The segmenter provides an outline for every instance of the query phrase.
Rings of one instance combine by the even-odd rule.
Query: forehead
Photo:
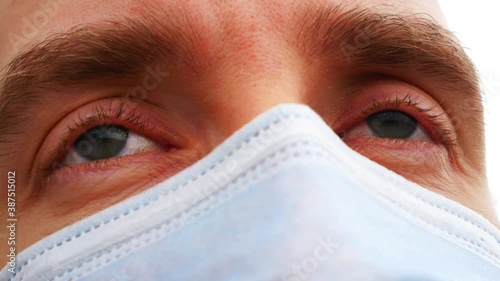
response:
[[[74,26],[124,17],[133,17],[145,9],[153,10],[157,12],[184,13],[191,15],[190,22],[199,21],[197,26],[202,26],[208,29],[216,29],[222,24],[238,32],[243,31],[254,23],[265,24],[282,28],[292,27],[294,16],[292,9],[300,8],[302,4],[326,5],[333,4],[344,6],[368,7],[390,13],[423,13],[428,14],[443,25],[444,20],[436,0],[347,0],[306,0],[302,1],[284,0],[188,0],[184,1],[172,0],[89,0],[85,1],[69,0],[5,0],[0,2],[0,47],[0,68],[4,67],[8,61],[21,51],[26,45],[42,41],[51,34],[64,32]],[[232,36],[229,31],[227,36]]]

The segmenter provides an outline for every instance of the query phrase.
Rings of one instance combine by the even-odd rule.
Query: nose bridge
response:
[[[205,94],[203,107],[209,110],[210,119],[214,129],[219,131],[220,136],[226,138],[235,131],[259,114],[281,103],[304,103],[305,86],[299,66],[289,59],[277,56],[265,61],[260,56],[267,57],[266,51],[262,49],[244,62],[238,58],[237,50],[222,60],[224,66],[216,71],[207,81],[210,86],[204,89]],[[274,49],[275,52],[287,52],[277,47],[268,46],[269,50]]]
[[[265,7],[262,1],[222,1],[206,6],[210,8],[209,15],[203,14],[204,19],[196,24],[207,22],[211,18],[210,24],[203,26],[195,25],[196,29],[205,31],[199,36],[205,44],[197,46],[203,48],[204,62],[207,67],[201,79],[197,81],[199,89],[196,93],[201,95],[198,99],[206,113],[211,132],[217,136],[219,142],[226,138],[261,113],[279,104],[286,103],[303,103],[305,90],[303,63],[290,43],[287,36],[279,25],[292,20],[287,11],[291,7],[286,7],[284,1],[277,1],[270,5],[281,5],[280,9]]]
[[[204,106],[208,111],[212,131],[215,132],[221,141],[252,120],[256,116],[277,105],[285,103],[296,103],[301,104],[305,102],[303,85],[300,76],[297,71],[292,68],[284,67],[280,70],[275,71],[282,75],[276,75],[272,77],[266,76],[254,70],[249,70],[239,76],[228,74],[220,77],[229,77],[221,81],[219,86],[210,90],[208,97],[204,99],[205,104]]]

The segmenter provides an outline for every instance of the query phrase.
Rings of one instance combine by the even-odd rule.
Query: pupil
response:
[[[98,126],[87,131],[78,138],[74,143],[74,147],[78,155],[83,158],[90,161],[94,161],[117,157],[121,152],[125,146],[129,135],[129,131],[123,127],[110,125]]]
[[[375,136],[382,138],[405,139],[409,138],[416,132],[418,124],[417,120],[411,116],[407,114],[400,111],[383,111],[374,114],[367,118],[366,122],[368,127]]]

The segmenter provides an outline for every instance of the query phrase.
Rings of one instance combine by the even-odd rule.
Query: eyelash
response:
[[[116,121],[122,123],[122,126],[132,131],[144,131],[144,128],[150,126],[148,118],[144,116],[141,111],[133,109],[127,108],[122,101],[119,106],[114,106],[111,102],[108,106],[98,105],[93,108],[90,117],[82,117],[80,114],[77,119],[67,126],[66,132],[63,137],[61,143],[57,148],[54,154],[54,158],[50,162],[50,167],[46,168],[49,170],[57,170],[67,166],[60,164],[74,141],[88,130],[96,126],[109,125],[116,125]],[[105,164],[115,159],[107,159],[88,163],[89,164]]]
[[[436,106],[426,107],[425,108],[419,100],[418,96],[414,96],[409,93],[402,98],[396,97],[388,97],[380,101],[375,99],[368,108],[361,110],[361,115],[355,119],[355,124],[362,122],[371,115],[390,108],[393,109],[400,109],[409,108],[414,110],[423,117],[424,120],[429,123],[431,128],[424,128],[429,131],[434,141],[439,142],[446,147],[451,147],[457,145],[457,140],[453,130],[451,129],[446,120],[444,112],[437,114],[432,113]],[[421,118],[411,113],[405,112],[410,115],[411,115],[418,120],[420,125],[422,125]],[[401,141],[408,142],[408,140],[393,140],[396,141]]]

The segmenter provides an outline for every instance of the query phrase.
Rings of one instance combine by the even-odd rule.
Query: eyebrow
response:
[[[197,34],[192,30],[184,29],[171,23],[166,24],[152,16],[139,20],[125,19],[75,27],[62,34],[54,34],[12,60],[5,69],[5,75],[0,82],[0,144],[12,142],[12,136],[21,134],[19,123],[28,122],[27,112],[34,107],[43,105],[43,97],[80,85],[108,85],[118,81],[140,77],[147,65],[159,61],[175,64],[183,63],[192,66],[195,73],[203,72],[203,64],[197,63],[195,50]],[[480,101],[478,82],[474,66],[452,34],[434,22],[417,15],[385,14],[368,9],[355,8],[345,11],[340,6],[318,7],[311,5],[300,10],[297,22],[299,33],[291,36],[294,45],[305,57],[316,58],[336,55],[339,64],[349,67],[377,67],[404,68],[410,66],[421,72],[441,80],[441,84],[464,93]]]
[[[311,5],[302,8],[298,17],[299,33],[295,42],[304,57],[316,58],[334,55],[337,59],[336,63],[340,66],[354,68],[366,68],[387,67],[395,69],[410,68],[437,80],[443,89],[456,91],[460,95],[470,97],[481,105],[481,98],[478,75],[474,65],[453,33],[436,23],[428,14],[392,13],[377,12],[369,8],[353,8],[349,10],[343,10],[342,6],[332,5],[327,7]]]

